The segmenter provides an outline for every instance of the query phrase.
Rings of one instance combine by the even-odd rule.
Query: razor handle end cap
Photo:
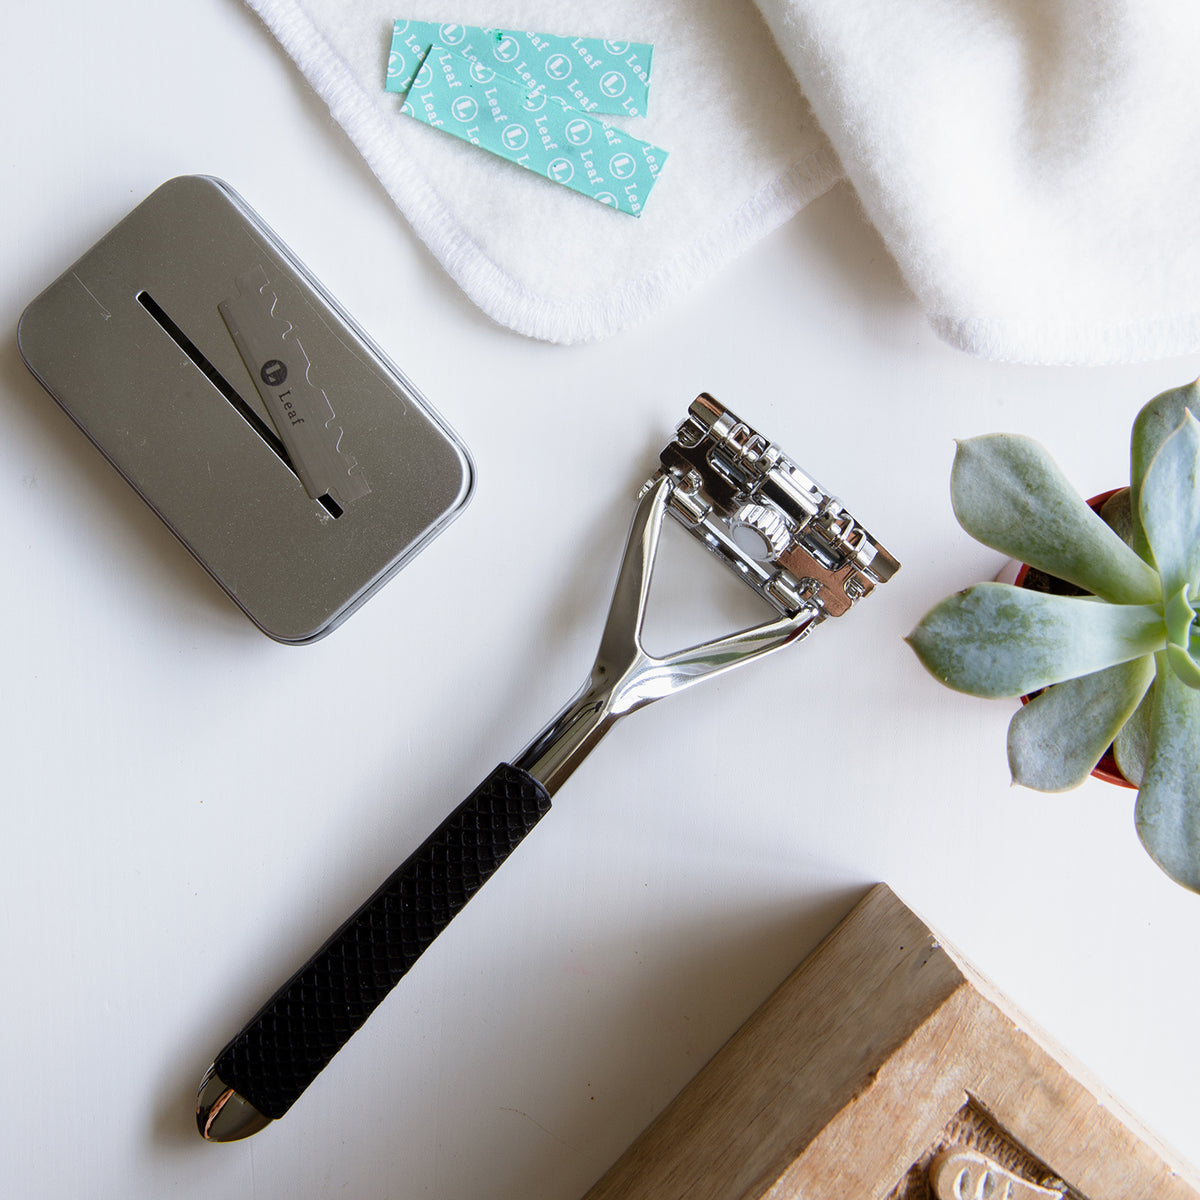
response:
[[[205,1140],[217,1142],[229,1142],[249,1137],[271,1123],[271,1118],[264,1116],[248,1101],[219,1078],[214,1065],[206,1072],[197,1094],[196,1111],[198,1131]]]

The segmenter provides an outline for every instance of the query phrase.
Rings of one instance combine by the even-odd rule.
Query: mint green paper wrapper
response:
[[[546,95],[576,109],[607,115],[641,116],[646,114],[653,47],[645,43],[564,36],[400,19],[394,22],[385,89],[402,94],[407,92],[430,47],[435,44],[448,48],[525,86],[533,93]]]
[[[402,111],[418,120],[478,146],[546,178],[628,214],[640,216],[668,153],[592,116],[570,108],[541,92],[524,87],[487,67],[436,43],[429,50],[410,86]]]

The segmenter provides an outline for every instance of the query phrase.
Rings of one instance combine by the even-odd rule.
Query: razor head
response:
[[[901,565],[847,510],[777,447],[704,392],[690,406],[688,416],[661,454],[661,468],[646,486],[667,475],[673,480],[668,509],[679,522],[742,576],[778,611],[790,617],[815,609],[823,616],[841,616],[859,599],[894,575]]]

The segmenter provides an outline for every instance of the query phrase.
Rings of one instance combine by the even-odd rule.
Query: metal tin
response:
[[[27,307],[18,326],[18,347],[32,373],[256,625],[278,642],[308,643],[329,633],[458,515],[469,499],[475,476],[466,448],[422,396],[231,187],[212,177],[184,176],[163,184]]]

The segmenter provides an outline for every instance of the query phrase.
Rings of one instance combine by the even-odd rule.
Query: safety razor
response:
[[[899,563],[841,504],[774,445],[708,395],[701,394],[660,456],[660,466],[640,493],[596,659],[581,690],[511,763],[502,763],[328,940],[220,1053],[203,1079],[197,1099],[197,1126],[205,1139],[227,1142],[251,1135],[285,1113],[425,951],[550,809],[552,797],[618,718],[701,681],[800,641],[828,617],[839,617],[899,569]],[[641,640],[651,577],[664,519],[668,513],[760,594],[776,612],[767,622],[660,658],[647,652]]]

